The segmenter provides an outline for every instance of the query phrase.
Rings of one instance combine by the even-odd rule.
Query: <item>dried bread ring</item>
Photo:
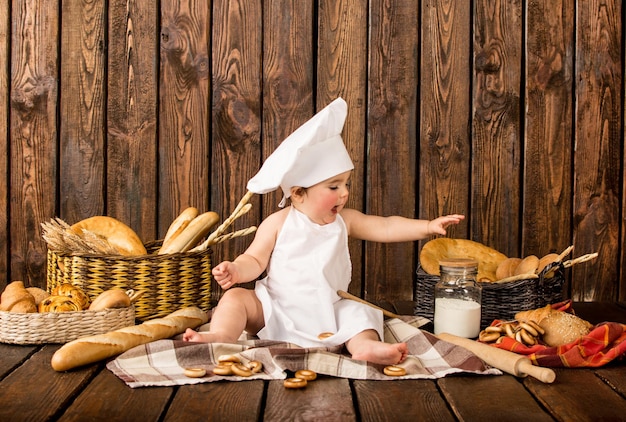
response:
[[[186,377],[193,378],[200,378],[205,376],[207,371],[203,368],[186,368],[183,373]]]
[[[323,340],[330,337],[334,335],[334,333],[328,332],[323,332],[318,335],[318,339]]]
[[[401,376],[406,375],[406,371],[404,368],[394,365],[388,365],[390,366],[386,366],[383,370],[384,374],[390,376]]]
[[[80,221],[70,227],[77,235],[81,236],[84,229],[106,240],[120,255],[129,256],[147,255],[147,252],[141,240],[136,233],[129,226],[114,218],[106,216],[95,216]]]
[[[248,377],[252,375],[253,373],[251,369],[244,365],[239,363],[235,363],[230,366],[233,374],[239,376],[244,377]]]
[[[294,389],[303,388],[307,386],[307,380],[300,378],[288,378],[284,380],[284,387],[287,388]]]
[[[235,355],[220,355],[218,358],[218,362],[221,363],[229,362],[234,363],[239,363],[242,361]]]
[[[232,363],[231,365],[221,364],[217,364],[213,369],[213,373],[217,375],[228,376],[233,374],[232,367]]]
[[[252,372],[253,373],[257,373],[261,371],[263,366],[261,362],[259,361],[254,360],[249,362],[248,362],[247,366]]]
[[[465,239],[437,238],[429,241],[425,244],[420,252],[420,265],[426,273],[433,275],[439,275],[439,261],[452,258],[468,258],[478,261],[478,281],[497,281],[496,274],[496,270],[499,264],[507,258],[507,256],[498,251],[480,243]]]
[[[316,379],[317,375],[315,371],[309,370],[304,369],[302,370],[297,370],[295,374],[295,378],[297,378],[304,379],[308,381],[312,381]]]

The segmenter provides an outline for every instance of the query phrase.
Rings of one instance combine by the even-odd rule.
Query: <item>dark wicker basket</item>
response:
[[[50,292],[58,284],[71,283],[81,288],[91,297],[95,297],[103,291],[115,287],[127,290],[142,291],[143,295],[135,302],[136,319],[145,320],[162,317],[183,307],[195,306],[208,311],[210,307],[211,291],[211,259],[212,251],[209,247],[205,251],[158,255],[154,252],[160,247],[161,241],[145,244],[149,255],[135,257],[90,255],[64,255],[48,250],[47,263],[47,287]]]
[[[555,271],[553,277],[544,279],[544,274],[554,266],[546,267],[537,279],[527,279],[501,283],[480,283],[482,290],[482,299],[481,328],[488,326],[496,319],[505,320],[513,319],[515,314],[520,311],[538,308],[564,300],[563,290],[564,278],[563,273],[564,269],[562,264],[555,264],[559,266]],[[414,314],[433,320],[434,314],[434,287],[439,281],[439,276],[427,274],[418,266],[414,294],[415,303]]]

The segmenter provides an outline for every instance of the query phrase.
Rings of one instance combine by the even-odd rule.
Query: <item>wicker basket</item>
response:
[[[101,334],[124,327],[135,325],[135,310],[134,306],[107,310],[98,311],[56,312],[28,313],[19,313],[0,311],[0,342],[5,343],[25,345],[56,343],[65,343],[85,336]]]
[[[548,304],[559,302],[564,299],[562,288],[564,283],[563,264],[555,264],[559,267],[555,269],[553,277],[544,279],[544,274],[554,266],[545,268],[538,278],[499,283],[479,283],[482,288],[482,299],[481,328],[488,326],[496,319],[506,320],[513,319],[516,312],[542,307]],[[415,305],[414,314],[433,320],[434,314],[434,288],[439,280],[439,276],[427,274],[418,266],[414,295]]]
[[[160,246],[160,241],[146,244],[149,255],[137,257],[86,255],[64,255],[48,250],[47,269],[47,287],[50,292],[56,285],[69,282],[83,289],[92,298],[105,290],[116,287],[126,290],[142,291],[143,295],[135,302],[135,310],[136,318],[143,321],[164,316],[183,307],[195,306],[208,311],[210,307],[211,289],[211,259],[212,251],[209,247],[205,251],[158,255],[154,253]]]

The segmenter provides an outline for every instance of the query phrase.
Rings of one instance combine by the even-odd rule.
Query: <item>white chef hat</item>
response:
[[[337,98],[286,138],[265,161],[257,174],[248,181],[247,189],[255,193],[262,194],[273,191],[280,187],[285,195],[279,206],[284,207],[286,198],[290,197],[292,187],[297,186],[306,188],[334,176],[355,168],[342,140],[341,134],[347,114],[347,103],[341,98]]]

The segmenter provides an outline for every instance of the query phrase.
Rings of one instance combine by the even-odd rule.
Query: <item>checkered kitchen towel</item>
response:
[[[222,380],[236,381],[258,379],[285,379],[288,371],[294,372],[300,369],[309,369],[321,374],[343,378],[377,380],[414,379],[433,379],[460,372],[499,375],[502,371],[488,366],[468,350],[440,340],[431,334],[420,329],[428,320],[418,317],[404,316],[385,320],[385,341],[389,343],[406,342],[409,348],[409,357],[400,365],[406,369],[408,375],[401,377],[390,377],[383,374],[383,366],[352,359],[345,352],[342,347],[332,348],[303,348],[288,343],[255,339],[241,340],[236,344],[206,343],[191,343],[176,339],[160,340],[133,348],[108,363],[106,367],[131,387],[184,385]],[[212,373],[212,369],[216,364],[219,356],[236,354],[244,363],[254,359],[263,363],[263,371],[250,377],[220,376]],[[188,378],[183,373],[185,368],[205,368],[208,374],[201,378]]]

